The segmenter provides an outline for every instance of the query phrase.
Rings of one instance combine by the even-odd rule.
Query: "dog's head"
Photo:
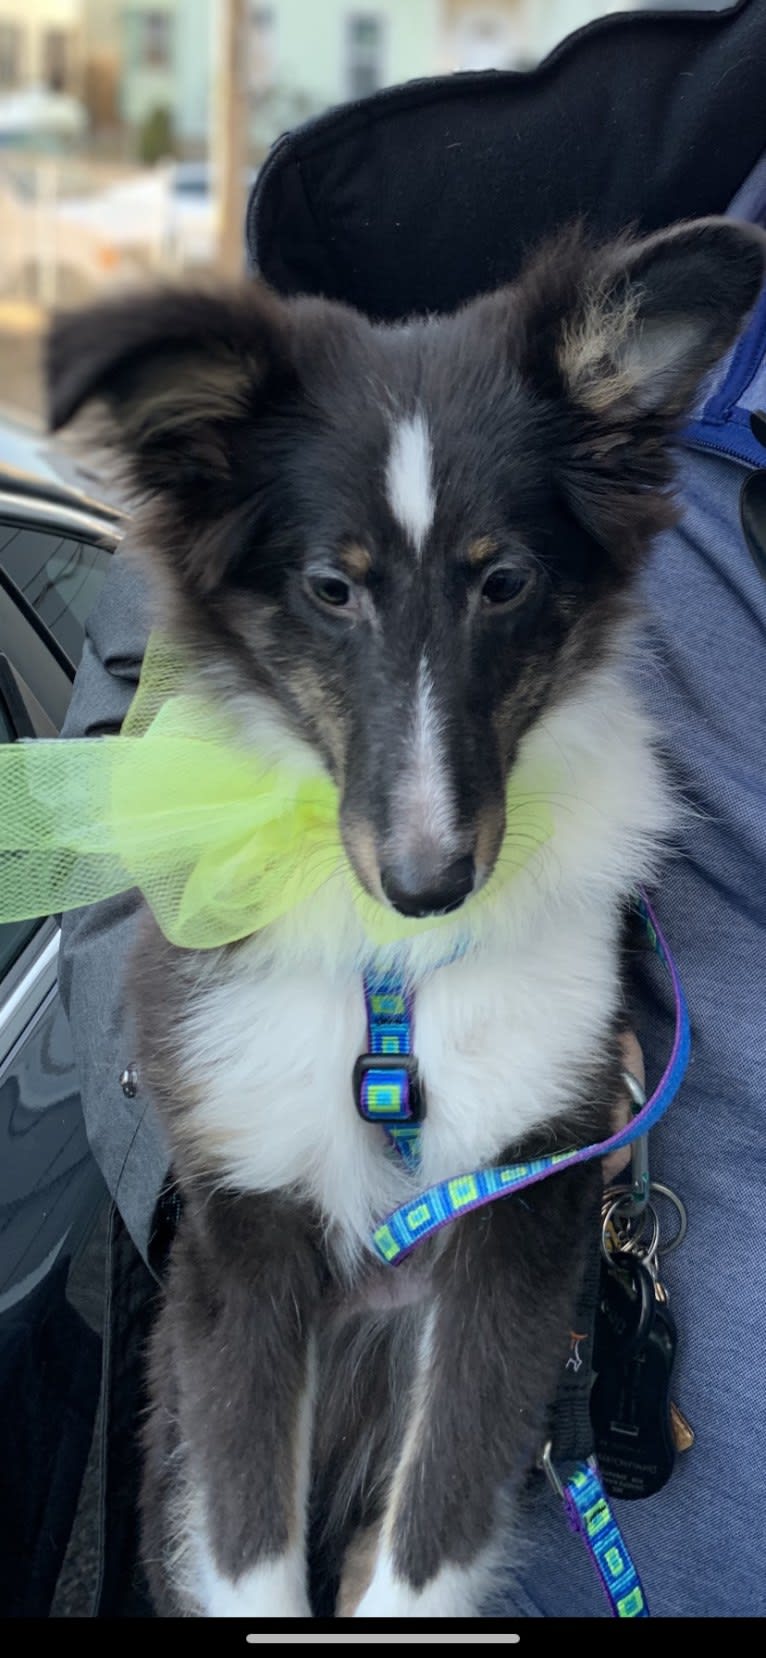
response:
[[[52,425],[58,428],[94,398],[107,403],[113,437],[139,502],[142,537],[167,579],[179,627],[226,692],[249,695],[253,726],[310,746],[340,785],[342,834],[353,865],[367,890],[409,916],[453,909],[491,873],[502,840],[507,777],[522,737],[607,656],[641,556],[657,531],[671,521],[671,445],[702,378],[731,343],[762,285],[766,237],[729,221],[709,220],[595,250],[575,231],[542,251],[517,283],[467,305],[459,314],[383,329],[339,305],[310,300],[283,302],[257,284],[210,292],[168,291],[115,301],[57,321],[49,354]]]

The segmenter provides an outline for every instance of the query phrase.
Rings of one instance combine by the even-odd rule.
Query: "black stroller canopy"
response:
[[[766,0],[744,0],[732,13],[623,13],[580,30],[533,72],[464,74],[414,82],[329,113],[279,140],[257,181],[247,214],[249,258],[268,282],[284,294],[313,293],[351,303],[376,318],[389,320],[427,310],[446,310],[515,276],[527,248],[580,214],[599,232],[614,233],[630,223],[647,232],[682,218],[723,212],[766,147]]]

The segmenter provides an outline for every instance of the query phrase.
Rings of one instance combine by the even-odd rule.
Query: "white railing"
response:
[[[29,300],[45,308],[85,297],[107,283],[157,271],[164,274],[206,265],[213,257],[215,240],[212,204],[203,192],[199,196],[177,191],[174,166],[117,173],[79,163],[76,169],[57,159],[23,164],[0,155],[0,300]]]

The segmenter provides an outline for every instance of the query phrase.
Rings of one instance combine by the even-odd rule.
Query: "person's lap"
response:
[[[684,467],[685,520],[659,542],[646,583],[649,623],[642,673],[645,703],[666,736],[685,796],[696,811],[685,828],[683,855],[669,863],[656,903],[684,982],[693,1026],[693,1061],[680,1096],[651,1137],[651,1175],[676,1190],[689,1211],[689,1235],[662,1267],[680,1337],[671,1392],[695,1431],[695,1444],[678,1458],[670,1483],[653,1498],[614,1505],[654,1615],[707,1617],[766,1614],[762,1541],[766,1525],[766,1494],[763,1481],[766,1264],[759,1235],[764,1166],[764,1006],[766,1002],[766,911],[763,874],[766,867],[766,679],[763,675],[766,589],[737,529],[742,469],[712,457],[691,456]],[[536,1616],[604,1616],[606,1605],[582,1543],[570,1534],[554,1495],[538,1480],[523,1520],[528,1559],[507,1611]],[[659,1074],[671,1041],[670,1011],[659,979],[648,966],[635,1015],[650,1084]]]

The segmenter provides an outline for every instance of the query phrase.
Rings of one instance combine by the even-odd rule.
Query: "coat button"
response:
[[[138,1071],[136,1065],[132,1063],[127,1065],[120,1075],[119,1080],[120,1086],[125,1097],[131,1099],[135,1098],[138,1092]]]

